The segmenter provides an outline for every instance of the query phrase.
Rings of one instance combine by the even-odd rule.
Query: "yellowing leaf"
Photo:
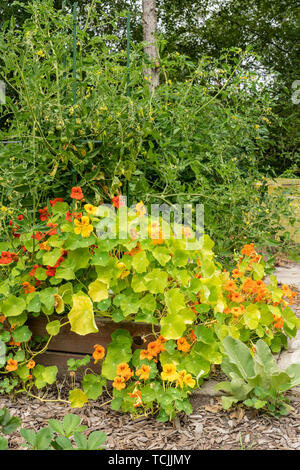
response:
[[[86,334],[98,332],[98,329],[95,322],[93,310],[93,305],[91,299],[85,294],[81,293],[73,294],[73,306],[71,310],[68,315],[70,322],[72,331],[80,335],[86,335]]]
[[[84,404],[88,402],[88,399],[86,395],[82,390],[78,389],[74,389],[69,392],[69,394],[70,406],[73,408],[81,408]]]
[[[104,283],[98,280],[96,280],[89,285],[89,295],[95,303],[96,302],[100,302],[103,300],[108,298],[108,292],[107,285]]]
[[[55,301],[54,306],[57,313],[60,314],[64,312],[64,302],[61,296],[57,294],[54,294]]]

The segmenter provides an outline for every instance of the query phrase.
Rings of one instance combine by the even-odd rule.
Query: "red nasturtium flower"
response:
[[[63,202],[65,201],[61,198],[56,198],[52,200],[49,200],[50,205],[53,207],[56,203],[57,202]]]
[[[80,200],[82,200],[84,197],[81,187],[73,187],[71,193],[70,197],[73,199]]]
[[[43,233],[40,231],[39,231],[35,233],[34,238],[38,241],[39,241],[43,238],[45,237],[45,233]],[[33,238],[33,235],[30,237]]]
[[[14,261],[17,261],[18,259],[18,253],[13,253],[5,251],[2,251],[1,254],[0,260],[0,264],[9,264]]]
[[[33,277],[35,276],[35,272],[38,267],[39,269],[39,265],[37,264],[35,264],[32,269],[29,273],[29,276]]]
[[[42,208],[44,209],[39,209],[40,216],[40,220],[43,221],[48,220],[49,216],[48,209],[47,205],[46,207]]]
[[[59,224],[54,224],[50,222],[48,224],[47,222],[47,227],[51,228],[50,229],[47,234],[50,236],[53,235],[57,235],[57,231],[56,228],[58,225]]]
[[[123,198],[121,194],[119,195],[112,198],[113,207],[114,205],[117,209],[123,206],[125,206],[125,200],[124,202]]]
[[[46,275],[50,277],[51,277],[55,276],[56,271],[56,267],[52,267],[48,265],[47,266]]]

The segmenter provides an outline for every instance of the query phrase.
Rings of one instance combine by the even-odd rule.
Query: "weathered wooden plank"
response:
[[[117,329],[127,329],[133,337],[133,350],[140,348],[145,348],[149,342],[155,339],[152,325],[143,323],[124,322],[116,323],[107,319],[97,319],[96,322],[99,332],[82,336],[70,331],[70,324],[66,325],[61,328],[60,333],[52,338],[49,344],[48,350],[53,351],[84,354],[92,354],[94,344],[100,344],[106,348],[111,341],[111,334]],[[45,316],[41,316],[36,318],[31,318],[27,323],[33,334],[43,336],[47,334],[46,328],[47,320]],[[155,326],[155,330],[158,332],[159,328]],[[53,317],[51,320],[57,319]]]
[[[78,359],[82,359],[85,355],[84,354],[80,354],[64,352],[51,351],[47,351],[42,354],[35,357],[36,363],[46,366],[57,366],[58,370],[58,376],[69,374],[67,362],[70,358]],[[91,362],[86,366],[80,367],[76,372],[76,377],[79,378],[83,375],[84,370],[87,368],[91,369],[95,372],[100,373],[100,363],[95,364],[93,359],[91,356]]]

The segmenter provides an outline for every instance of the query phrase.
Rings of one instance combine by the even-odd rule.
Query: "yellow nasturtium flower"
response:
[[[163,371],[161,374],[162,379],[168,381],[173,381],[177,380],[178,376],[178,372],[176,372],[176,365],[172,364],[166,364],[164,365],[163,366]]]
[[[146,208],[141,200],[136,206],[137,215],[141,217],[145,217],[144,216],[146,213]]]
[[[74,229],[75,234],[79,235],[80,234],[85,238],[89,237],[90,235],[93,231],[93,227],[90,223],[89,217],[87,216],[83,216],[80,221],[77,219],[74,220],[74,223],[76,227]]]
[[[97,209],[97,207],[92,205],[93,204],[86,204],[84,207],[85,211],[90,215],[96,215]]]

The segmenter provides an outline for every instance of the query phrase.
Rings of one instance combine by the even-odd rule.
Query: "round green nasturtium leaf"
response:
[[[20,315],[25,309],[26,307],[26,303],[24,299],[22,298],[16,297],[15,295],[11,295],[3,302],[2,307],[2,312],[5,317],[16,316]]]
[[[12,327],[21,326],[25,324],[27,320],[28,316],[27,312],[23,312],[22,314],[17,316],[11,317],[9,317],[9,322]]]
[[[143,251],[140,252],[133,256],[132,266],[134,270],[138,273],[142,273],[146,271],[148,266],[149,266],[149,261],[145,252]]]
[[[45,367],[39,364],[38,363],[33,370],[33,374],[35,378],[35,386],[39,389],[43,388],[47,384],[51,385],[55,382],[58,369],[56,366],[53,366]]]
[[[59,248],[55,248],[55,249],[45,253],[43,256],[42,261],[44,266],[46,266],[48,265],[52,267],[56,264],[58,260],[61,256],[61,249]]]
[[[178,312],[186,307],[186,304],[184,296],[177,287],[169,290],[165,292],[165,298],[166,304],[170,313],[173,314],[177,314]]]
[[[175,266],[182,267],[186,266],[189,258],[189,253],[187,250],[183,250],[177,249],[176,251],[175,249],[174,255],[172,259],[172,261]]]
[[[168,279],[168,273],[159,269],[153,269],[152,271],[147,274],[144,278],[144,282],[146,286],[146,287],[150,292],[154,294],[163,293],[167,285]]]
[[[58,320],[54,320],[46,325],[46,329],[49,335],[54,336],[58,334],[60,330],[60,321]]]
[[[88,292],[90,297],[91,297],[94,302],[100,302],[103,300],[108,298],[108,291],[107,284],[104,283],[98,280],[92,282],[89,286]]]
[[[114,380],[116,375],[116,371],[117,365],[123,362],[129,362],[132,356],[132,352],[131,347],[133,339],[128,331],[123,329],[118,329],[113,332],[111,336],[113,341],[108,345],[107,349],[107,353],[102,367],[102,375],[109,380]]]
[[[69,394],[70,406],[73,408],[81,408],[84,404],[88,402],[88,398],[84,392],[82,390],[78,389],[74,389],[69,392]]]
[[[62,298],[65,304],[70,305],[72,305],[73,287],[72,283],[71,282],[67,282],[59,287],[58,292],[58,296],[59,294]]]
[[[51,288],[49,287],[39,292],[39,294],[41,302],[46,308],[49,312],[54,306],[55,301],[54,294],[58,293],[57,292],[57,288],[53,287]]]
[[[177,339],[183,336],[186,329],[186,325],[192,324],[195,318],[195,314],[190,309],[186,308],[187,309],[182,309],[177,313],[171,313],[161,319],[161,334],[164,338],[168,340],[173,339]]]
[[[28,380],[29,374],[30,374],[29,370],[26,366],[26,364],[21,365],[23,366],[19,366],[16,372],[16,376],[17,374],[23,382],[24,381]]]
[[[249,329],[253,330],[257,328],[259,324],[260,316],[260,312],[257,306],[253,304],[251,304],[246,307],[246,310],[244,314],[244,321],[246,325]]]
[[[168,248],[163,246],[157,246],[152,252],[152,254],[156,260],[160,263],[161,266],[165,266],[170,259],[171,259],[170,252]]]
[[[29,293],[26,297],[27,307],[27,311],[30,312],[40,312],[41,308],[41,304],[40,299],[38,292],[31,292],[33,293]]]
[[[80,335],[86,335],[86,334],[98,332],[98,329],[95,322],[93,310],[93,305],[91,299],[85,294],[80,292],[73,295],[73,306],[68,315],[69,320],[71,325],[71,331],[72,331]]]
[[[97,375],[91,374],[86,374],[84,377],[82,384],[85,395],[86,394],[87,398],[95,400],[102,394],[103,387],[106,383],[106,380],[102,377]]]
[[[18,342],[28,342],[32,335],[32,333],[27,326],[20,326],[13,330],[12,335],[15,341]]]
[[[144,281],[144,277],[145,276],[136,274],[137,275],[133,275],[131,283],[131,286],[134,292],[142,292],[147,290],[147,288]]]

